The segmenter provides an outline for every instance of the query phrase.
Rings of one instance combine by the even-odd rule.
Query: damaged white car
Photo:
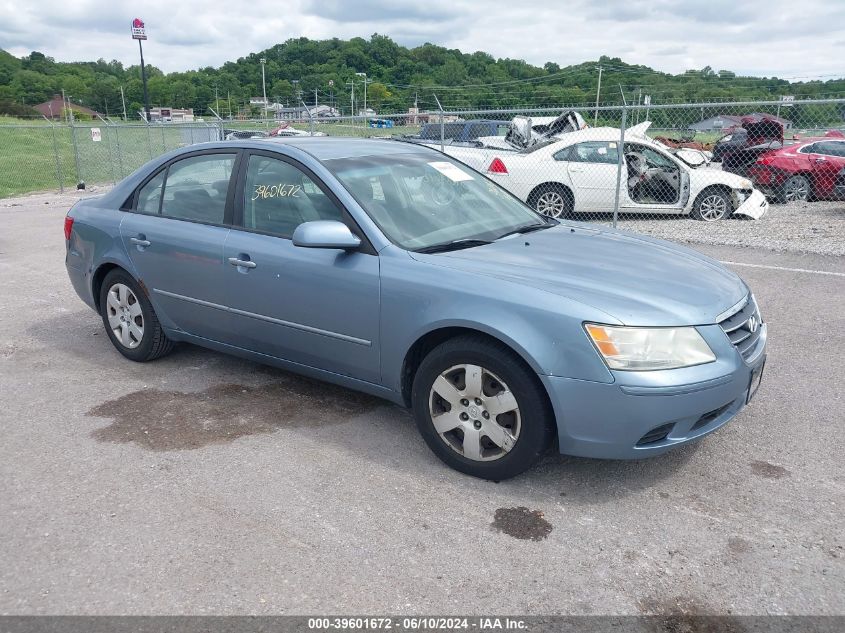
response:
[[[500,136],[490,136],[478,138],[475,144],[483,147],[516,150],[526,149],[538,143],[557,136],[589,127],[583,117],[575,111],[567,111],[556,117],[537,117],[517,116],[512,119],[509,128],[504,137]]]
[[[737,214],[759,220],[769,209],[765,197],[748,179],[716,169],[692,166],[644,133],[651,123],[645,122],[626,131],[624,146],[620,157],[620,130],[613,128],[587,128],[542,141],[522,151],[501,151],[495,148],[445,147],[444,152],[488,176],[541,213],[553,217],[572,217],[582,213],[606,213],[613,211],[618,179],[621,183],[619,194],[620,213],[689,215],[697,220],[715,221]],[[703,159],[690,157],[690,163],[704,164]]]

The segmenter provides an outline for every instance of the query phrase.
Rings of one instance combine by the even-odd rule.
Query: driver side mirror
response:
[[[349,228],[342,222],[330,220],[307,221],[297,226],[291,238],[294,246],[309,248],[318,248],[348,250],[358,248],[361,244],[361,240],[351,232]]]

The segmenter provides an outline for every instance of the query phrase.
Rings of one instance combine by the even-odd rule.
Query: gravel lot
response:
[[[551,456],[524,476],[499,484],[471,479],[445,468],[427,449],[407,412],[387,403],[188,345],[154,364],[130,364],[111,347],[98,317],[74,295],[63,267],[62,217],[76,194],[0,200],[0,508],[0,614],[318,614],[322,613],[699,614],[845,614],[845,541],[843,535],[845,417],[839,356],[845,347],[845,262],[840,258],[724,246],[701,247],[720,259],[763,267],[736,267],[753,288],[770,327],[769,361],[758,397],[734,422],[695,445],[643,462],[613,462]],[[826,243],[842,248],[842,206],[825,205],[791,238],[787,219],[776,212],[759,226],[780,227],[775,245],[819,244],[809,225],[831,231]],[[674,237],[688,223],[664,220],[653,225]],[[814,269],[839,275],[773,270],[764,266]],[[747,236],[757,223],[725,222]],[[699,233],[714,227],[689,221]]]
[[[696,244],[726,245],[759,248],[784,252],[807,253],[837,256],[845,255],[845,202],[820,201],[784,204],[771,204],[768,213],[758,221],[739,216],[727,220],[711,223],[695,221],[687,217],[669,216],[649,220],[623,217],[617,226],[622,229],[680,242]]]

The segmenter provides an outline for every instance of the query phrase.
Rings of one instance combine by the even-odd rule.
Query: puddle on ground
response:
[[[496,510],[492,527],[501,532],[518,539],[540,541],[546,538],[554,527],[548,521],[543,518],[543,513],[538,510],[530,510],[526,507],[516,507],[514,508],[501,508]]]
[[[659,617],[644,622],[648,628],[643,629],[669,633],[744,633],[747,629],[737,616],[733,616],[724,608],[708,605],[688,596],[670,597],[662,596],[660,597],[648,597],[638,601],[637,606],[643,615]]]
[[[217,385],[200,392],[186,392],[145,389],[130,393],[92,408],[87,415],[114,419],[111,425],[93,431],[92,436],[100,442],[133,443],[153,451],[193,450],[212,444],[227,443],[244,436],[273,432],[281,428],[316,427],[340,423],[371,410],[385,402],[377,398],[318,381],[289,374],[280,377],[273,383],[255,387],[232,384]]]
[[[785,468],[763,461],[752,461],[750,465],[753,473],[762,477],[772,479],[778,479],[790,475],[790,471]]]

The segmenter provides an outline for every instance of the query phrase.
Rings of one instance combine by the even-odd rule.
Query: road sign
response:
[[[100,142],[101,140],[101,132],[100,128],[91,128],[91,133],[92,141],[95,142]]]
[[[145,40],[147,39],[144,22],[139,18],[135,18],[132,22],[132,38],[138,40]]]

